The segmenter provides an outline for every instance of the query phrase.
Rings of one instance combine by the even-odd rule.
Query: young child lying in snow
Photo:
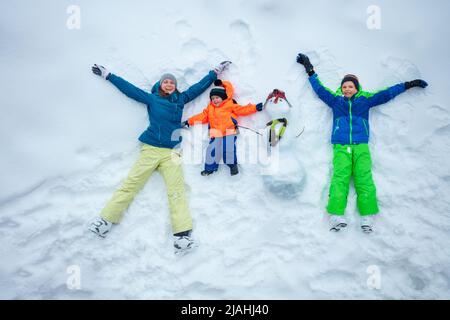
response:
[[[413,87],[425,88],[428,84],[420,79],[398,84],[374,93],[362,91],[358,78],[353,75],[346,75],[342,81],[340,89],[335,93],[324,86],[319,79],[306,55],[299,53],[296,61],[304,66],[313,89],[322,101],[326,103],[333,111],[333,125],[331,141],[333,145],[333,174],[329,192],[329,198],[327,210],[330,215],[330,231],[337,231],[348,226],[344,217],[351,176],[353,175],[355,188],[357,193],[357,204],[361,218],[361,227],[364,232],[368,233],[372,232],[373,224],[373,218],[379,211],[376,195],[376,188],[372,176],[372,168],[371,157],[368,145],[369,135],[369,112],[370,108],[386,103],[398,95]]]
[[[183,122],[183,126],[189,127],[198,123],[209,123],[210,142],[206,152],[204,171],[200,172],[204,176],[210,175],[218,170],[220,159],[223,158],[224,163],[229,166],[231,176],[239,173],[236,152],[237,126],[238,127],[237,117],[252,114],[263,110],[263,103],[258,103],[257,105],[249,104],[246,106],[239,106],[233,99],[233,94],[234,90],[232,85],[229,81],[216,80],[214,83],[215,87],[210,92],[210,102],[206,108],[200,113]]]

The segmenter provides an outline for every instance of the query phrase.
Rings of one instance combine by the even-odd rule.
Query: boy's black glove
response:
[[[310,76],[311,76],[315,73],[312,65],[309,59],[305,54],[299,53],[297,57],[297,63],[302,64],[305,68],[306,73]]]
[[[185,121],[181,123],[181,127],[185,127],[189,128],[190,125],[189,125],[188,121]]]
[[[256,106],[257,111],[262,111],[263,109],[263,103],[258,103]]]
[[[405,83],[405,89],[407,90],[413,87],[418,87],[425,88],[429,85],[428,84],[426,81],[419,79],[417,79],[412,81],[406,82]]]

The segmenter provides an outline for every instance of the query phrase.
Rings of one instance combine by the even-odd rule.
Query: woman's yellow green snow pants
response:
[[[335,215],[344,215],[345,210],[347,203],[347,198],[352,174],[354,178],[354,184],[357,195],[357,205],[361,216],[373,215],[379,212],[376,195],[376,188],[372,176],[371,168],[372,166],[371,157],[368,144],[348,145],[343,145],[335,144],[333,147],[333,174],[329,192],[329,200],[327,208],[328,213]]]
[[[192,228],[192,221],[185,193],[185,189],[183,173],[181,163],[181,156],[179,152],[172,149],[164,148],[160,148],[144,144],[141,150],[140,157],[134,165],[122,185],[114,194],[101,213],[101,217],[106,220],[113,223],[119,223],[125,211],[139,191],[142,189],[154,170],[158,170],[162,176],[166,184],[173,234],[193,229]]]

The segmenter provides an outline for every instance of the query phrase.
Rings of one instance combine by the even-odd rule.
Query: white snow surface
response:
[[[381,30],[367,29],[369,0],[311,1],[272,0],[254,1],[152,1],[22,0],[0,2],[0,109],[0,169],[0,299],[450,299],[450,166],[449,47],[448,1],[377,1],[381,14]],[[246,163],[246,142],[256,135],[244,129],[238,139],[238,156],[241,160],[240,175],[231,178],[226,167],[211,177],[199,176],[207,135],[205,126],[188,129],[182,148],[188,154],[196,145],[199,161],[183,163],[198,248],[187,256],[174,256],[165,186],[159,173],[154,174],[128,210],[123,221],[103,240],[86,230],[124,178],[139,154],[138,135],[148,126],[146,107],[126,97],[109,83],[92,74],[90,68],[95,62],[148,91],[164,72],[175,73],[182,91],[200,79],[223,59],[234,63],[222,77],[233,82],[239,103],[262,102],[273,88],[284,89],[294,108],[291,122],[307,128],[291,149],[306,171],[305,187],[296,199],[281,199],[265,188],[258,164]],[[324,84],[334,89],[346,73],[358,74],[363,88],[371,91],[420,77],[431,84],[426,90],[412,89],[391,102],[371,110],[371,150],[381,212],[371,235],[360,232],[354,187],[350,189],[347,213],[349,229],[337,234],[329,232],[325,210],[331,172],[332,148],[329,140],[333,114],[314,94],[302,67],[295,62],[298,51],[308,54]],[[208,104],[208,92],[186,106],[182,120],[201,111]],[[66,9],[73,4],[80,8],[81,29],[68,29],[66,23],[71,15]],[[264,112],[240,119],[241,124],[253,128],[265,128]],[[78,281],[73,282],[74,270],[80,270]]]

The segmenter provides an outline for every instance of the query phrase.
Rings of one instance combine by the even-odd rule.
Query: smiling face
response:
[[[214,95],[212,96],[211,97],[211,101],[216,107],[220,105],[223,101],[223,99],[221,97]]]
[[[347,98],[350,98],[358,92],[357,87],[356,89],[355,84],[351,81],[347,81],[343,83],[342,87],[342,91],[343,95]]]
[[[176,89],[176,85],[174,81],[170,79],[164,79],[162,83],[161,84],[161,88],[163,92],[169,95],[173,93]]]

